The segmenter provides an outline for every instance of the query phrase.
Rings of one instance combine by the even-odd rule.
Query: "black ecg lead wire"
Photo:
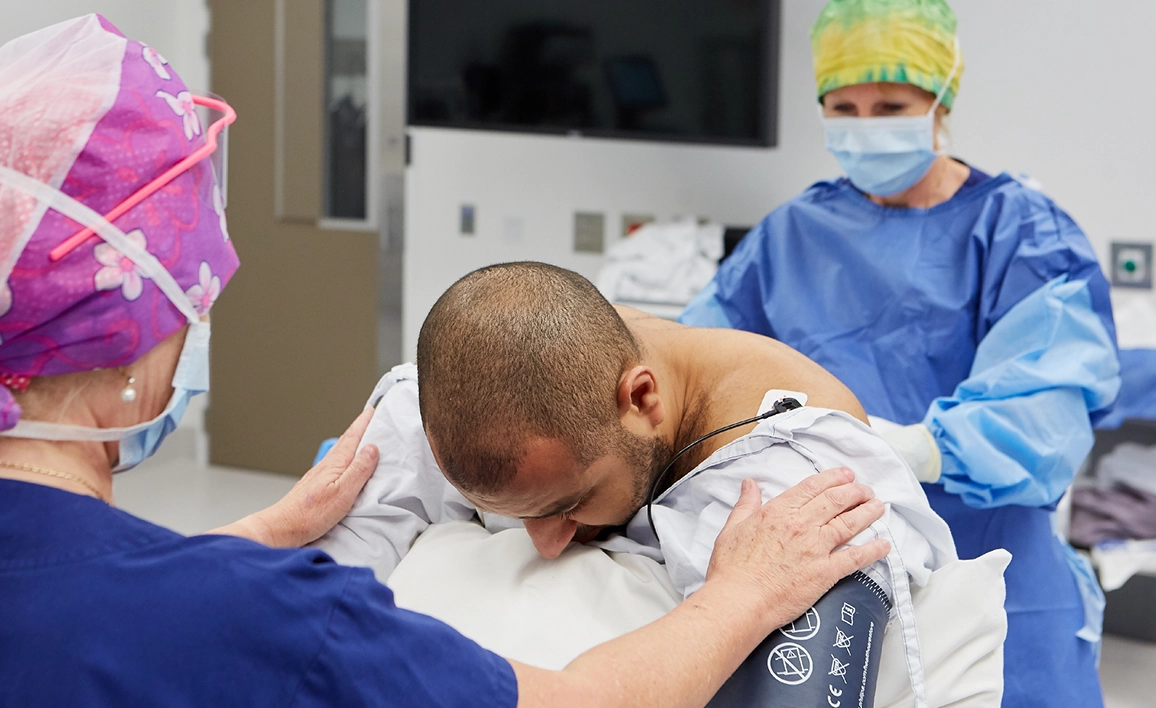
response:
[[[652,514],[652,506],[658,487],[667,476],[677,461],[686,453],[694,447],[712,437],[735,428],[758,422],[787,411],[797,409],[802,407],[798,400],[792,397],[786,397],[776,402],[772,409],[754,417],[725,426],[700,437],[683,448],[673,456],[652,484],[647,499],[646,507],[649,525],[657,543],[658,537]]]

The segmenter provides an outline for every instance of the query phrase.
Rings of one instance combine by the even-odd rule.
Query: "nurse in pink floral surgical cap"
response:
[[[279,556],[262,556],[257,545],[224,536],[187,539],[118,511],[113,505],[112,476],[151,456],[178,423],[191,396],[208,390],[209,312],[240,264],[226,228],[223,197],[209,159],[218,126],[201,125],[194,97],[161,55],[146,45],[126,39],[104,18],[91,14],[11,41],[0,52],[0,705],[159,704],[134,689],[160,679],[155,666],[139,677],[126,672],[124,651],[172,654],[176,631],[216,632],[240,647],[261,637],[245,639],[246,617],[222,629],[165,626],[162,615],[182,616],[154,605],[158,593],[212,605],[211,586],[224,580],[248,615],[255,603],[270,602],[277,613],[291,610],[274,592],[265,597],[241,577],[210,580],[215,566],[256,562],[276,566]],[[298,547],[318,537],[344,515],[376,464],[376,448],[354,452],[369,417],[363,414],[351,427],[338,450],[317,466],[278,504],[217,531],[274,546]],[[99,650],[77,658],[68,648],[91,649],[93,619],[124,611],[136,621],[118,629],[139,640],[122,645],[105,641]],[[123,607],[101,605],[107,586],[123,600]],[[183,554],[181,573],[165,566],[171,553]],[[63,683],[52,665],[71,665]],[[226,104],[209,99],[210,104],[233,117]],[[109,684],[112,668],[126,680]],[[254,669],[240,660],[230,672]],[[230,607],[217,607],[228,624]],[[222,704],[190,698],[191,704]]]
[[[54,487],[112,504],[112,474],[133,467],[152,454],[179,422],[191,396],[208,390],[209,311],[240,264],[226,228],[224,201],[211,159],[218,132],[236,116],[223,101],[193,96],[161,55],[146,45],[126,39],[103,17],[91,15],[13,40],[0,49],[0,478]],[[299,545],[326,528],[292,527],[283,520],[332,523],[361,486],[354,480],[340,483],[341,494],[328,494],[313,472],[280,505],[231,526],[229,531],[280,545]],[[340,477],[354,457],[349,443],[325,468]],[[197,103],[215,108],[224,118],[203,126],[196,110]],[[358,473],[373,469],[367,454],[351,468]],[[314,509],[307,515],[298,508],[309,494]],[[332,518],[318,511],[335,504]]]

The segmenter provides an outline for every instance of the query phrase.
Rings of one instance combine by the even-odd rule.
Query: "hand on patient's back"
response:
[[[358,446],[373,415],[373,408],[367,408],[352,424],[318,464],[308,471],[280,501],[265,509],[211,533],[241,536],[275,547],[301,547],[322,536],[347,514],[359,493],[376,469],[379,453],[375,445],[367,445],[358,452]]]
[[[861,546],[840,547],[883,515],[884,508],[868,486],[853,483],[853,473],[838,467],[810,477],[765,504],[754,480],[744,480],[741,497],[716,541],[707,576],[708,582],[721,580],[732,583],[763,599],[768,614],[794,616],[801,614],[841,578],[884,557],[891,548],[886,541],[876,540]]]

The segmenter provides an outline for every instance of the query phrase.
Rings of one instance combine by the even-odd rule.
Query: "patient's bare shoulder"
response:
[[[749,397],[757,398],[753,405],[758,406],[765,391],[773,389],[793,390],[808,394],[808,405],[845,412],[863,422],[867,423],[867,416],[862,406],[850,389],[824,368],[801,353],[785,344],[761,335],[733,330],[687,328],[686,338],[702,340],[690,350],[703,353],[703,365],[724,373],[717,385],[721,391],[731,390],[737,402],[746,409],[752,407],[743,392],[749,392]]]
[[[864,423],[868,422],[866,413],[858,399],[850,389],[831,373],[803,354],[785,344],[772,339],[760,337],[752,333],[775,351],[775,356],[782,366],[777,375],[798,381],[798,387],[786,385],[780,387],[792,390],[801,390],[809,395],[808,405],[846,412]]]

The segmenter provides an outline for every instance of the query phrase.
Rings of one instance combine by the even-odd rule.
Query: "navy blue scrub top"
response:
[[[321,550],[276,550],[242,539],[220,536],[184,537],[86,497],[35,484],[0,479],[0,706],[300,706],[516,706],[516,678],[508,662],[431,618],[395,607],[391,590],[376,582],[370,570],[339,566]]]

